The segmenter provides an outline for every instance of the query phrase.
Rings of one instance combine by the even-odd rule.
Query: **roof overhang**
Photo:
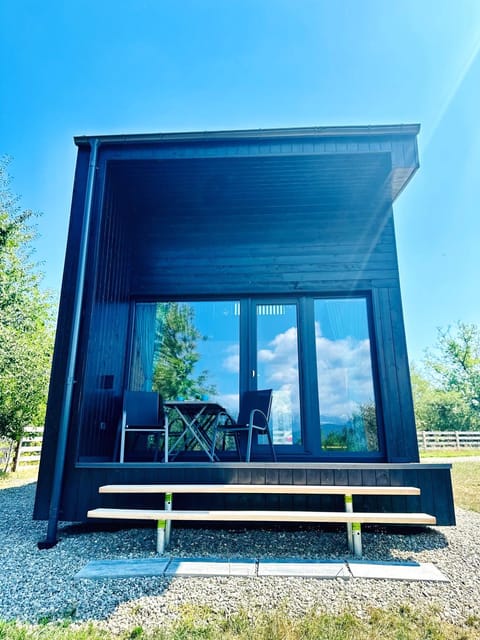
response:
[[[316,190],[316,200],[322,202],[322,193],[331,201],[334,190],[338,193],[338,207],[347,206],[376,209],[391,205],[418,168],[417,135],[421,126],[417,124],[313,127],[199,132],[121,134],[75,137],[75,143],[81,148],[89,147],[95,142],[98,146],[98,161],[107,163],[123,195],[142,196],[144,206],[158,206],[158,198],[169,198],[165,190],[160,194],[156,186],[168,165],[168,171],[178,172],[178,179],[188,189],[202,189],[202,199],[212,201],[215,197],[220,183],[230,184],[238,168],[245,184],[250,174],[253,180],[260,175],[274,188],[286,171],[291,180],[290,191],[302,188],[307,174]],[[195,180],[196,170],[200,175],[204,170],[214,184],[214,176],[219,177],[211,195],[205,194],[205,181]]]

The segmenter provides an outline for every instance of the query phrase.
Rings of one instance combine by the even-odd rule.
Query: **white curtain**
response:
[[[132,360],[132,366],[130,380],[130,389],[140,391],[151,391],[153,382],[154,364],[155,337],[156,333],[156,317],[157,303],[137,303],[135,310],[135,323]]]

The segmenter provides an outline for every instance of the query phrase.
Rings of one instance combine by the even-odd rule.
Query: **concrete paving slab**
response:
[[[162,576],[168,577],[183,576],[238,576],[253,577],[257,576],[310,577],[327,579],[340,578],[366,578],[379,579],[448,582],[448,578],[432,563],[399,562],[371,562],[352,560],[347,561],[303,560],[296,558],[284,558],[260,560],[252,559],[220,558],[207,559],[198,558],[147,558],[91,561],[75,575],[75,579],[130,578]]]
[[[421,563],[407,562],[403,563],[389,562],[373,562],[349,561],[348,566],[354,578],[370,578],[396,580],[428,581],[445,582],[449,582],[448,578],[432,563]]]
[[[143,558],[141,559],[129,559],[109,560],[91,561],[81,570],[75,575],[75,579],[79,579],[86,578],[90,579],[113,578],[146,577],[159,576],[163,576],[166,568],[169,562],[169,558]]]
[[[285,576],[312,577],[332,579],[337,577],[350,578],[351,576],[347,566],[345,562],[315,561],[308,560],[300,561],[297,559],[277,559],[273,560],[260,560],[258,566],[258,576]]]
[[[255,560],[208,559],[192,558],[172,558],[168,566],[165,571],[165,575],[170,577],[175,576],[255,576],[257,564]]]

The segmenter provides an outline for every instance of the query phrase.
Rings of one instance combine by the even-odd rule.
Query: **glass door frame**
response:
[[[306,439],[307,435],[303,397],[303,374],[302,357],[303,351],[300,325],[302,321],[301,302],[299,296],[252,296],[241,300],[240,355],[240,378],[241,390],[256,390],[258,381],[257,350],[257,307],[263,305],[267,306],[274,305],[294,306],[296,311],[297,349],[298,362],[299,410],[301,441],[301,445],[285,444],[275,444],[275,451],[280,460],[304,459],[306,455],[311,458],[311,453],[306,450]],[[259,451],[270,455],[268,445],[258,444]]]

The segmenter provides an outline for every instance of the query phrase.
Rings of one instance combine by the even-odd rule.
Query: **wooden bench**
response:
[[[118,494],[165,494],[165,509],[96,508],[88,511],[88,518],[138,520],[157,520],[157,553],[164,553],[165,546],[169,544],[171,521],[241,521],[264,522],[343,523],[347,524],[347,537],[350,551],[360,557],[362,553],[361,532],[361,523],[386,524],[409,524],[432,525],[436,523],[435,517],[424,513],[389,513],[353,512],[353,495],[420,495],[420,488],[407,486],[297,485],[219,484],[159,484],[137,485],[106,485],[99,488],[99,493]],[[329,511],[257,510],[173,510],[173,493],[217,493],[316,495],[344,495],[345,512]]]

